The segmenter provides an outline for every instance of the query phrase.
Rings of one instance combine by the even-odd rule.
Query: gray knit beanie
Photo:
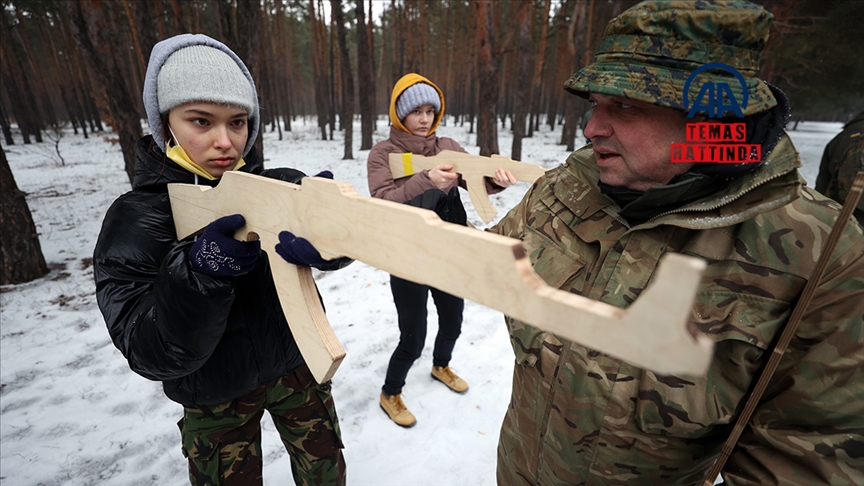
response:
[[[397,100],[396,107],[397,117],[402,120],[414,109],[425,104],[430,104],[434,107],[436,115],[441,110],[441,104],[439,96],[437,92],[433,87],[426,83],[417,83],[404,90]]]
[[[222,43],[202,34],[183,34],[158,42],[152,50],[145,79],[143,94],[144,104],[153,138],[157,145],[164,149],[166,142],[163,137],[162,115],[181,104],[197,101],[205,101],[242,107],[248,111],[249,121],[249,135],[243,153],[244,157],[255,142],[259,129],[259,109],[254,81],[245,65],[234,52]]]

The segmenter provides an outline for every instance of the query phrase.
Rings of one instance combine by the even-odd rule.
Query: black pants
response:
[[[397,310],[400,333],[399,343],[390,360],[382,392],[388,395],[400,394],[409,370],[416,359],[420,357],[424,345],[427,332],[427,307],[428,295],[430,291],[436,306],[439,318],[439,327],[433,350],[433,366],[448,366],[455,343],[461,332],[462,317],[464,306],[464,300],[431,287],[404,280],[391,275],[391,289]]]

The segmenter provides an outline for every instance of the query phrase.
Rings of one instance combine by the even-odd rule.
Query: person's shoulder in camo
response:
[[[861,112],[852,120],[844,126],[844,130],[830,141],[824,151],[815,187],[820,192],[838,202],[843,203],[851,188],[853,180],[859,171],[864,171],[864,112]],[[864,226],[864,197],[859,202],[854,214],[858,221]]]
[[[741,1],[643,2],[610,21],[592,63],[572,76],[564,88],[591,101],[595,110],[584,131],[593,143],[573,153],[563,165],[546,173],[492,231],[523,240],[536,272],[550,285],[625,309],[651,281],[661,256],[670,251],[704,259],[708,266],[697,293],[690,323],[715,341],[715,353],[706,377],[658,375],[510,318],[506,319],[516,360],[511,401],[502,426],[498,450],[497,483],[504,485],[537,484],[649,485],[701,484],[737,418],[757,372],[768,358],[768,350],[799,299],[839,211],[839,204],[804,186],[797,151],[783,129],[791,108],[782,92],[755,77],[773,16],[758,6]],[[864,484],[864,329],[864,236],[859,225],[849,224],[844,233],[785,356],[722,473],[726,484]],[[681,99],[688,74],[710,62],[722,62],[741,72],[751,96],[744,110],[748,143],[761,144],[763,160],[752,164],[670,164],[670,144],[684,141],[687,108]],[[729,72],[708,70],[705,79],[736,85]],[[694,82],[688,95],[692,101],[700,89]]]

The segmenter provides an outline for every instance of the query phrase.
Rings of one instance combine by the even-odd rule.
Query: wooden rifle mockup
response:
[[[234,236],[244,241],[252,231],[260,237],[262,248],[270,254],[271,269],[284,312],[300,350],[317,381],[324,382],[331,378],[346,354],[326,318],[309,268],[290,265],[273,251],[283,229],[309,240],[325,259],[347,256],[407,280],[424,284],[489,307],[534,326],[650,370],[666,374],[705,375],[712,355],[714,341],[688,328],[694,298],[705,266],[703,260],[671,253],[662,259],[654,280],[626,310],[551,287],[535,273],[521,241],[441,221],[435,212],[357,194],[350,184],[309,176],[299,185],[240,172],[226,172],[217,188],[173,183],[168,186],[178,239],[184,239],[201,232],[209,223],[223,216],[241,213],[247,224]]]
[[[470,199],[478,215],[487,224],[493,220],[497,213],[497,209],[493,206],[488,196],[484,177],[494,177],[496,169],[501,168],[510,171],[518,181],[532,183],[545,173],[547,169],[533,164],[515,161],[507,157],[496,155],[486,157],[448,150],[444,150],[435,156],[429,157],[408,153],[391,153],[388,160],[394,179],[410,176],[423,170],[427,170],[443,164],[449,164],[453,166],[450,172],[461,174],[466,183]]]

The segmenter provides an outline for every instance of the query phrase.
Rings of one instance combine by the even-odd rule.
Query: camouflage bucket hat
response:
[[[748,93],[747,106],[743,106],[744,90],[736,77],[726,70],[710,68],[700,73],[688,86],[688,98],[690,106],[696,100],[702,84],[709,81],[727,83],[745,116],[768,110],[777,103],[766,83],[756,77],[762,50],[768,37],[773,15],[759,6],[742,0],[699,0],[695,1],[648,1],[637,4],[609,22],[591,63],[573,75],[564,85],[565,90],[585,98],[594,93],[627,98],[685,111],[690,108],[684,105],[684,86],[691,73],[708,63],[723,63],[737,70],[745,80]]]

